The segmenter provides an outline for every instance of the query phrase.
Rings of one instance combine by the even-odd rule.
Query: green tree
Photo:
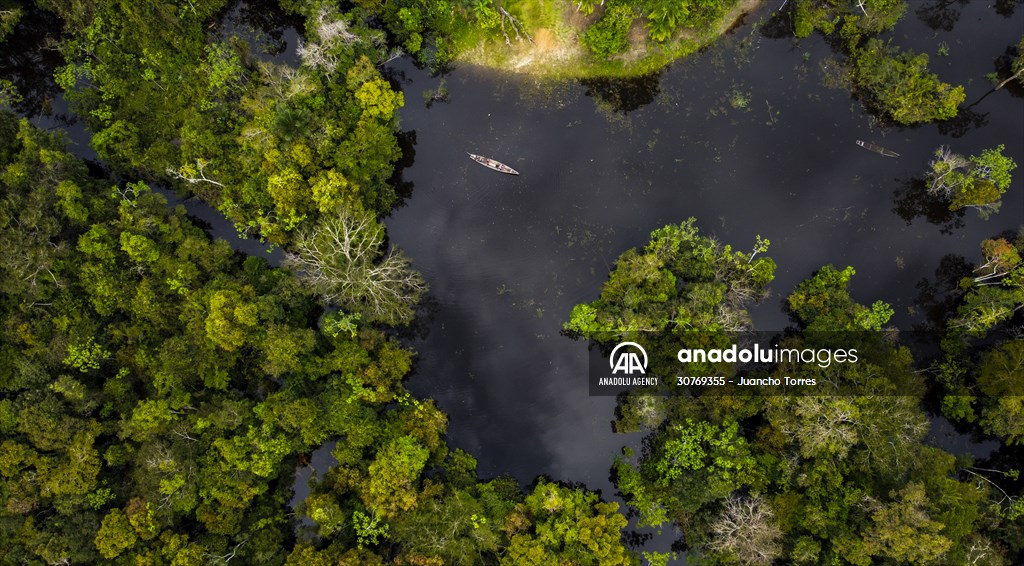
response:
[[[127,517],[121,509],[112,509],[104,518],[95,540],[96,547],[104,558],[112,559],[117,557],[136,544],[137,537]]]
[[[633,9],[629,5],[613,3],[604,11],[599,20],[589,27],[583,35],[581,41],[597,58],[606,59],[616,54],[624,52],[628,47],[628,33],[634,17]]]
[[[679,225],[670,225],[651,233],[651,240],[642,252],[632,248],[620,256],[597,301],[575,306],[564,329],[588,337],[596,337],[602,334],[670,329],[691,330],[741,330],[750,326],[745,306],[764,298],[767,285],[773,277],[774,263],[767,257],[756,258],[757,250],[751,252],[735,251],[728,245],[723,246],[711,238],[699,235],[693,218]]]
[[[1011,75],[1007,78],[1001,81],[996,87],[997,90],[1002,88],[1015,79],[1024,84],[1024,35],[1021,39],[1016,48],[1016,56],[1010,64],[1010,69]]]
[[[620,533],[627,523],[625,517],[618,513],[618,504],[600,502],[595,494],[540,481],[510,518],[512,525],[531,525],[526,531],[513,534],[505,556],[501,560],[501,564],[534,565],[568,563],[605,566],[638,564],[637,559],[625,548],[620,539]]]
[[[342,496],[333,500],[342,520],[330,534],[342,537],[335,558],[356,564],[373,562],[373,553],[359,550],[349,516],[366,509],[359,494],[406,513],[438,495],[434,480],[422,477],[445,461],[444,416],[432,403],[417,401],[400,383],[411,367],[411,353],[379,331],[350,324],[326,333],[316,327],[324,312],[293,275],[255,258],[244,259],[191,223],[182,207],[169,208],[165,199],[138,182],[112,188],[112,181],[96,179],[51,136],[0,113],[0,127],[15,133],[0,143],[0,243],[22,253],[0,262],[0,389],[0,494],[0,562],[51,563],[197,563],[220,558],[249,564],[281,563],[292,548],[287,506],[297,459],[331,438],[344,438],[337,453],[351,475]],[[389,486],[407,480],[407,492],[395,494]],[[306,507],[326,523],[323,505]],[[466,472],[459,481],[471,485],[476,477]]]
[[[900,19],[906,11],[907,5],[904,0],[795,0],[786,5],[792,18],[795,36],[802,38],[808,36],[816,29],[827,35],[837,33],[843,35],[849,45],[855,46],[863,35],[879,33],[892,28]]]
[[[970,277],[961,281],[961,286],[965,291],[956,313],[948,322],[950,330],[974,336],[984,335],[987,331],[1009,320],[1024,307],[1024,262],[1020,259],[1024,237],[1019,234],[1012,242],[1006,238],[999,238],[983,241],[981,247],[984,261],[975,268]]]
[[[412,509],[416,504],[419,496],[417,487],[420,475],[429,457],[429,451],[410,436],[402,436],[394,440],[383,448],[369,467],[369,475],[367,484],[363,492],[363,500],[370,510],[385,517],[393,517],[404,511]]]
[[[23,11],[21,7],[16,4],[8,2],[3,2],[0,6],[0,42],[3,42],[6,38],[15,28],[23,15]]]
[[[998,210],[1002,196],[1011,184],[1011,171],[1016,168],[1016,163],[1010,158],[1003,155],[1004,146],[1000,145],[995,148],[984,150],[980,155],[968,157],[953,153],[947,146],[940,147],[935,153],[936,158],[930,163],[930,169],[926,177],[929,194],[948,201],[951,210],[957,210],[968,207],[977,208],[984,218]]]
[[[891,559],[912,564],[925,564],[934,563],[946,554],[954,543],[940,534],[944,528],[943,524],[931,519],[929,511],[930,504],[923,485],[918,483],[909,483],[898,492],[889,493],[894,500],[871,516],[874,524],[867,534],[867,543],[868,551],[874,554],[883,554]]]
[[[394,539],[400,541],[411,554],[440,559],[446,564],[468,565],[481,563],[496,555],[504,536],[500,529],[502,525],[496,518],[490,520],[486,504],[467,491],[458,490],[446,496],[421,503],[412,513],[393,521]]]
[[[853,51],[852,79],[855,85],[862,90],[866,104],[900,124],[908,125],[952,118],[957,114],[958,107],[966,97],[962,86],[954,87],[940,81],[936,75],[928,71],[928,58],[926,54],[914,54],[910,52],[901,52],[877,39],[870,39],[864,46]]]
[[[786,303],[791,315],[805,330],[821,332],[880,330],[893,314],[893,309],[883,302],[877,301],[869,308],[855,302],[849,294],[848,283],[856,272],[850,265],[840,272],[829,264],[821,268],[811,278],[800,283],[787,299]]]
[[[209,311],[205,325],[207,337],[215,344],[221,348],[230,351],[236,350],[246,344],[254,333],[259,323],[256,304],[246,300],[246,295],[251,295],[251,289],[244,288],[240,289],[226,289],[217,291],[211,294],[209,301]]]
[[[646,16],[649,37],[653,40],[659,42],[664,42],[670,39],[680,28],[687,28],[700,32],[708,30],[714,23],[720,20],[725,13],[735,5],[735,0],[685,0],[673,2],[666,0],[643,0],[635,3]]]
[[[978,388],[985,398],[979,424],[989,433],[1004,439],[1007,445],[1024,443],[1024,390],[1021,386],[1024,381],[1024,340],[1008,340],[984,353],[980,359],[977,377]]]

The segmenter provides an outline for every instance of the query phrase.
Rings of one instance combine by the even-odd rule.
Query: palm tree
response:
[[[577,11],[589,16],[596,8],[598,4],[593,0],[578,0]],[[604,5],[604,0],[601,0],[600,5]]]

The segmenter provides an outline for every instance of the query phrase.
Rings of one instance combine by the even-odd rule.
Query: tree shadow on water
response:
[[[759,26],[758,30],[763,37],[773,39],[794,38],[794,31],[793,18],[791,8],[786,8],[781,11],[773,11],[770,17]]]
[[[395,165],[394,170],[387,184],[393,189],[395,198],[388,215],[405,206],[408,200],[413,195],[414,183],[404,178],[404,172],[415,163],[415,148],[417,141],[417,131],[411,130],[398,132],[396,136],[401,153],[401,157]]]
[[[997,81],[1001,83],[1007,78],[1013,76],[1013,63],[1019,55],[1019,48],[1017,44],[1007,46],[1005,53],[994,59],[994,65],[995,68],[994,75]],[[1010,80],[1000,89],[1007,91],[1014,97],[1024,97],[1024,80]]]
[[[1000,15],[1007,18],[1012,17],[1018,4],[1024,4],[1024,0],[998,0],[994,3],[995,11]]]
[[[643,107],[654,101],[660,92],[662,70],[651,74],[633,78],[607,79],[581,79],[581,84],[586,88],[585,95],[594,99],[596,104],[615,112],[621,112],[625,114]]]
[[[910,225],[917,217],[922,217],[928,222],[940,227],[940,232],[944,234],[950,234],[955,230],[964,226],[964,210],[953,211],[949,209],[948,203],[927,193],[927,184],[923,179],[913,178],[901,181],[901,187],[894,192],[894,206],[891,210]]]
[[[921,3],[915,10],[917,17],[931,29],[935,31],[952,31],[961,15],[961,8],[968,3],[969,0],[933,0],[933,1]]]
[[[437,297],[432,294],[428,291],[421,299],[414,308],[415,316],[412,322],[407,326],[395,328],[392,332],[398,338],[402,340],[415,341],[424,341],[429,335],[432,327],[439,313],[441,305]]]
[[[915,330],[943,332],[947,322],[955,312],[956,307],[962,294],[958,292],[960,280],[972,274],[973,266],[964,256],[956,254],[948,254],[942,257],[935,271],[934,279],[922,278],[915,286],[918,293],[914,301],[915,310],[923,320],[922,324],[916,325]]]
[[[246,0],[233,2],[228,11],[228,15],[234,20],[235,25],[244,25],[252,30],[264,33],[275,42],[281,43],[286,31],[290,28],[301,32],[304,28],[304,19],[298,15],[284,11],[277,2],[270,0]]]
[[[988,124],[988,112],[982,113],[971,110],[971,106],[961,107],[954,118],[939,123],[938,128],[941,135],[959,138],[963,136],[973,129],[981,128]]]
[[[6,39],[0,52],[0,78],[11,81],[20,97],[9,106],[21,116],[33,117],[41,115],[52,116],[54,103],[63,93],[54,80],[54,69],[64,62],[54,46],[63,23],[54,15],[39,9],[28,9],[13,31]],[[72,120],[68,118],[61,121],[68,123]]]

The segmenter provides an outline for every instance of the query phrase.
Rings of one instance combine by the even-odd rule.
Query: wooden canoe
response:
[[[860,140],[856,140],[856,144],[861,147],[887,157],[891,157],[895,158],[901,156],[898,153],[878,145]]]
[[[485,157],[469,153],[468,152],[469,157],[478,163],[493,170],[512,175],[519,175],[519,172],[508,166],[498,161]]]

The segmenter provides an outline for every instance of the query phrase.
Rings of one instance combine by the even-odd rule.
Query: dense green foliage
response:
[[[926,178],[928,193],[949,202],[950,211],[965,208],[976,208],[985,217],[999,210],[1002,196],[1011,184],[1011,172],[1017,167],[1013,159],[1003,155],[1004,146],[1000,145],[995,148],[984,150],[980,155],[967,157],[954,153],[944,146],[935,151],[936,158],[931,162]]]
[[[698,347],[721,341],[726,333],[749,329],[751,325],[746,307],[767,297],[767,285],[772,280],[775,264],[769,257],[755,257],[768,249],[769,242],[758,237],[754,249],[749,253],[733,249],[699,233],[693,218],[678,225],[670,225],[652,232],[651,240],[643,250],[631,249],[621,255],[596,301],[575,306],[563,329],[570,334],[608,343],[634,338],[640,334],[650,341],[653,371],[660,375],[674,375],[675,369],[660,367],[663,360],[674,360],[674,353],[682,343]]]
[[[745,310],[746,305],[764,298],[768,283],[772,280],[775,264],[769,257],[755,257],[767,250],[769,242],[759,237],[751,253],[735,250],[708,237],[699,235],[693,218],[679,225],[670,225],[651,233],[651,240],[642,251],[631,249],[621,255],[596,301],[576,306],[565,326],[565,330],[588,337],[603,333],[619,333],[671,329],[716,331],[749,329],[749,318]]]
[[[901,50],[872,36],[892,29],[907,9],[905,0],[796,0],[788,3],[786,14],[796,37],[806,37],[816,30],[830,38],[839,51],[846,56],[850,84],[868,108],[889,120],[902,125],[910,125],[953,118],[966,96],[962,87],[955,87],[943,82],[928,70],[928,55]]]
[[[889,342],[881,331],[894,310],[879,300],[869,307],[853,300],[847,289],[855,270],[825,267],[798,286],[786,301],[794,323],[785,345],[857,347],[862,356],[857,364],[825,367],[778,362],[768,373],[814,378],[824,390],[811,396],[752,393],[736,397],[674,393],[659,395],[631,393],[620,399],[616,429],[648,432],[640,455],[627,449],[613,467],[614,481],[644,525],[661,526],[670,521],[681,527],[693,558],[704,564],[956,564],[973,563],[1004,564],[1022,552],[1020,498],[1000,488],[1001,476],[1016,477],[1018,470],[983,470],[925,443],[928,421],[921,406],[926,387],[908,349]],[[680,233],[677,226],[655,232],[643,255],[632,249],[623,254],[596,302],[575,307],[567,328],[585,333],[598,326],[621,328],[624,321],[657,321],[663,331],[676,321],[665,316],[640,318],[635,309],[662,310],[675,290],[699,284],[699,273],[675,280],[674,272],[655,261],[668,233]],[[977,388],[991,396],[976,402],[986,409],[983,426],[1011,442],[1020,442],[1019,399],[1008,394],[1018,383],[1022,346],[1013,340],[982,356]],[[984,283],[999,279],[998,293],[1016,293],[1002,298],[999,317],[1005,321],[1024,304],[1017,279],[1020,259],[1005,241],[985,245],[988,262],[977,270],[972,293],[987,293]],[[963,318],[975,320],[974,307],[991,303],[967,297],[961,310]],[[689,267],[717,255],[710,253],[685,258]],[[684,302],[675,314],[681,321],[695,309]],[[618,341],[616,334],[589,334],[599,341]]]
[[[636,0],[636,6],[645,16],[649,37],[654,41],[665,42],[681,29],[685,28],[700,32],[705,32],[718,23],[724,13],[735,5],[736,0]]]
[[[181,208],[168,213],[165,200],[140,183],[117,189],[94,179],[51,138],[4,115],[4,128],[18,127],[18,135],[3,148],[3,238],[10,260],[3,265],[4,374],[4,493],[8,504],[2,525],[6,562],[34,556],[52,562],[65,558],[78,563],[130,554],[188,561],[205,554],[236,551],[250,563],[272,560],[292,529],[279,510],[291,491],[276,479],[290,477],[296,455],[334,437],[398,417],[385,415],[384,404],[406,397],[399,383],[409,366],[409,354],[374,331],[331,337],[310,326],[319,309],[304,295],[294,279],[256,259],[242,260],[223,242],[212,242],[186,219]]]
[[[168,211],[165,199],[139,183],[117,188],[88,177],[82,164],[68,155],[54,139],[4,114],[4,128],[19,132],[3,146],[3,241],[10,260],[3,265],[3,329],[4,492],[7,503],[2,523],[5,561],[30,560],[86,562],[126,555],[187,563],[207,554],[238,553],[250,562],[265,562],[289,538],[290,527],[279,511],[289,492],[276,479],[289,476],[296,456],[358,423],[346,415],[359,406],[372,418],[383,418],[383,405],[401,392],[399,381],[408,366],[408,355],[375,332],[332,339],[309,327],[318,309],[286,274],[270,270],[261,259],[242,260],[223,242],[212,242],[178,210]]]
[[[633,20],[633,9],[626,5],[615,3],[610,5],[602,14],[599,20],[587,29],[581,39],[582,43],[593,53],[595,57],[606,59],[611,56],[625,51],[628,46],[628,33]]]
[[[607,4],[596,21],[587,28],[580,38],[582,44],[598,59],[605,59],[625,51],[629,45],[629,31],[635,22],[641,22],[647,31],[647,37],[658,45],[675,40],[684,32],[703,36],[714,33],[726,13],[736,5],[736,0],[615,0]],[[592,0],[585,0],[577,4],[578,10],[589,16],[598,4]]]
[[[1024,35],[1015,47],[1016,55],[1010,62],[1010,76],[1002,81],[997,85],[997,89],[1002,87],[1011,81],[1016,80],[1019,85],[1024,85]]]
[[[940,365],[940,379],[946,390],[943,406],[944,411],[951,419],[977,423],[989,434],[999,437],[1009,444],[1024,444],[1024,377],[1021,373],[1024,351],[1020,339],[1011,333],[1009,337],[995,342],[984,339],[993,334],[1000,335],[1002,330],[1012,329],[1018,313],[1024,312],[1024,232],[1015,235],[986,240],[981,245],[983,259],[971,273],[960,281],[955,314],[947,321],[946,338],[943,343],[944,359]]]
[[[12,1],[6,0],[0,3],[0,42],[2,42],[13,30],[23,15],[23,11],[20,5]]]
[[[139,4],[88,2],[42,4],[63,18],[68,32],[60,48],[68,63],[56,78],[94,133],[92,146],[116,172],[174,184],[216,205],[243,231],[290,247],[291,273],[237,255],[223,242],[214,242],[143,183],[120,185],[90,177],[59,141],[3,114],[1,242],[8,254],[2,267],[3,315],[0,486],[6,504],[0,520],[0,549],[4,562],[116,562],[162,564],[303,562],[464,564],[501,559],[632,565],[635,559],[620,542],[623,515],[585,490],[539,482],[530,496],[506,479],[478,483],[472,456],[449,451],[444,439],[447,418],[429,401],[414,400],[400,384],[411,365],[411,354],[367,323],[408,324],[425,285],[398,250],[387,250],[379,214],[389,211],[396,197],[389,178],[399,154],[395,133],[402,100],[374,66],[385,54],[376,34],[327,7],[290,5],[308,21],[299,69],[263,62],[244,36],[209,33],[223,3],[197,6],[164,2]],[[310,450],[339,437],[336,468],[301,506],[324,540],[296,543],[294,514],[287,512],[292,472]],[[417,12],[398,9],[403,25],[416,27]],[[411,32],[404,43],[411,52],[417,36]],[[314,297],[346,310],[326,309]]]
[[[446,444],[447,415],[402,387],[414,357],[383,328],[411,323],[427,284],[388,240],[381,220],[399,200],[391,180],[400,151],[395,135],[404,98],[377,70],[395,44],[425,63],[443,66],[478,32],[494,39],[519,35],[530,2],[358,1],[340,7],[300,0],[281,2],[306,23],[298,66],[267,63],[253,39],[220,26],[227,2],[38,0],[65,23],[57,81],[92,133],[96,153],[124,182],[94,176],[54,137],[0,112],[0,563],[224,564],[636,564],[640,560],[622,541],[627,521],[618,506],[583,488],[538,478],[525,492],[512,478],[479,479],[473,457]],[[786,344],[820,346],[828,333],[847,332],[866,355],[854,368],[775,366],[771,370],[816,378],[837,388],[828,396],[623,396],[614,428],[648,433],[641,454],[626,451],[613,465],[613,479],[644,525],[678,524],[696,561],[707,563],[1005,564],[1024,554],[1024,502],[1004,481],[1017,479],[1020,470],[975,467],[925,443],[924,391],[936,386],[946,415],[1011,445],[1024,444],[1024,341],[998,334],[1020,322],[1024,306],[1024,232],[984,240],[977,268],[960,282],[936,367],[937,384],[928,384],[909,351],[879,334],[894,311],[887,303],[859,304],[847,291],[855,270],[825,267],[794,289],[785,303],[794,323]],[[753,326],[746,309],[765,298],[776,267],[759,235],[749,253],[700,235],[692,219],[652,232],[649,245],[622,253],[596,301],[574,307],[565,331],[606,343],[640,331],[659,331],[656,355]],[[898,123],[910,124],[952,117],[964,94],[927,71],[927,57],[903,53],[867,36],[889,29],[906,9],[899,0],[790,0],[797,36],[817,30],[834,37],[849,56],[852,79],[869,105]],[[654,43],[711,33],[735,0],[641,0],[600,4],[586,0],[576,9],[599,14],[580,39],[596,59],[616,59],[642,22]],[[968,158],[941,151],[929,174],[932,192],[959,207],[993,208],[1009,185],[1014,164],[999,147]],[[285,270],[236,254],[224,241],[215,241],[145,183],[164,183],[212,203],[243,232],[286,248]],[[294,471],[314,449],[334,440],[337,465],[325,472],[296,510],[289,508]],[[30,9],[0,0],[0,42]],[[0,105],[17,95],[0,83]]]
[[[170,182],[211,202],[245,233],[253,233],[275,243],[288,242],[290,231],[340,207],[363,208],[379,213],[388,211],[397,197],[387,181],[400,154],[394,134],[403,97],[381,78],[373,62],[383,57],[368,30],[354,28],[343,14],[322,10],[310,15],[301,68],[261,62],[250,44],[237,35],[222,37],[206,33],[210,19],[222,6],[206,3],[201,11],[158,1],[135,5],[102,2],[52,6],[66,21],[68,36],[60,47],[69,64],[59,71],[57,80],[94,133],[92,144],[99,156],[122,172]]]
[[[432,565],[461,565],[480,564],[527,565],[568,564],[618,566],[637,564],[637,560],[620,541],[620,532],[626,525],[626,519],[618,511],[618,504],[600,502],[595,494],[539,480],[528,494],[521,494],[515,480],[503,478],[473,484],[475,462],[467,455],[456,452],[446,465],[451,482],[447,485],[426,479],[420,493],[411,498],[405,513],[401,506],[390,509],[370,508],[377,529],[407,550],[402,563]],[[312,517],[330,516],[343,517],[352,497],[352,472],[343,467],[333,469],[306,503]],[[332,536],[333,542],[318,554],[300,547],[304,561],[315,555],[332,561],[348,544],[365,545],[366,541],[357,528],[325,528],[325,522],[318,519],[320,534]],[[401,479],[391,476],[387,480],[403,485]],[[458,460],[466,460],[469,468]]]
[[[839,32],[847,42],[855,42],[863,35],[876,34],[892,28],[903,15],[907,8],[906,2],[902,0],[794,0],[788,4],[795,35],[800,38],[807,37],[816,29],[827,36]]]
[[[492,562],[504,554],[547,563],[633,564],[634,559],[618,539],[626,518],[585,490],[539,482],[529,496],[513,481],[476,482],[475,460],[460,451],[450,452],[444,440],[447,418],[430,402],[413,399],[400,383],[411,366],[411,353],[355,318],[323,313],[294,277],[255,258],[243,259],[221,241],[215,242],[141,182],[121,187],[96,179],[52,137],[2,113],[0,129],[8,133],[0,150],[0,244],[5,252],[0,274],[3,339],[0,354],[0,489],[5,503],[0,515],[0,558],[6,563],[117,560],[124,563],[193,564],[224,556],[255,565],[317,558],[367,563],[394,558],[438,564]],[[323,550],[294,542],[294,522],[285,510],[298,457],[332,438],[342,438],[334,452],[339,463],[303,506],[327,541]]]
[[[381,21],[393,44],[399,46],[401,50],[416,57],[422,62],[437,65],[443,65],[451,61],[456,54],[455,41],[465,33],[471,21],[484,28],[493,30],[497,25],[498,14],[494,5],[488,0],[474,5],[446,0],[401,0],[393,2],[381,2],[370,0],[356,0],[350,14],[360,21],[375,17]],[[314,0],[284,0],[280,3],[286,10],[305,15],[326,9],[322,3]]]
[[[906,125],[952,118],[956,116],[958,107],[966,97],[963,87],[954,87],[941,81],[927,69],[928,58],[926,54],[914,54],[910,52],[901,52],[877,39],[870,39],[863,47],[854,51],[853,71],[852,76],[854,84],[865,91],[865,102],[898,123]]]
[[[536,33],[526,23],[551,26],[551,22],[537,19],[537,13],[545,10],[544,3],[527,0],[500,3],[489,0],[477,0],[470,2],[456,2],[433,0],[402,0],[395,2],[357,1],[357,12],[380,18],[393,41],[422,62],[434,65],[443,65],[458,56],[459,51],[474,46],[472,42],[481,40],[505,47],[525,41],[532,42],[531,34]],[[669,42],[685,32],[707,35],[716,33],[716,28],[725,14],[736,5],[736,0],[620,0],[606,3],[594,0],[582,0],[570,3],[573,8],[587,17],[601,9],[601,16],[580,35],[580,42],[600,60],[627,50],[629,29],[636,22],[646,28],[648,38],[657,43]],[[306,12],[313,10],[312,2],[285,2],[290,8]]]
[[[459,2],[447,0],[401,0],[390,2],[358,0],[349,13],[357,19],[375,18],[381,22],[391,44],[416,57],[422,63],[439,69],[466,52],[474,52],[474,59],[491,51],[509,54],[518,50],[537,50],[537,61],[543,59],[550,45],[542,47],[535,42],[535,34],[557,31],[554,43],[571,45],[570,65],[578,69],[596,68],[626,51],[629,46],[631,27],[639,32],[635,39],[639,47],[677,56],[696,47],[695,37],[705,42],[719,33],[723,17],[737,5],[737,0],[579,0],[551,3],[534,0],[514,0],[503,2],[492,0],[474,0]],[[675,57],[663,54],[657,67],[645,68],[645,61],[652,60],[649,53],[641,53],[639,57],[615,67],[621,69],[632,67],[649,72]],[[319,10],[320,3],[309,0],[289,0],[282,3],[288,9],[305,14]],[[484,55],[480,61],[502,60],[503,55],[492,55],[493,60]],[[572,16],[573,11],[588,17],[580,22]],[[577,41],[586,49],[581,52],[575,49]],[[580,56],[575,53],[587,53],[594,57]]]

